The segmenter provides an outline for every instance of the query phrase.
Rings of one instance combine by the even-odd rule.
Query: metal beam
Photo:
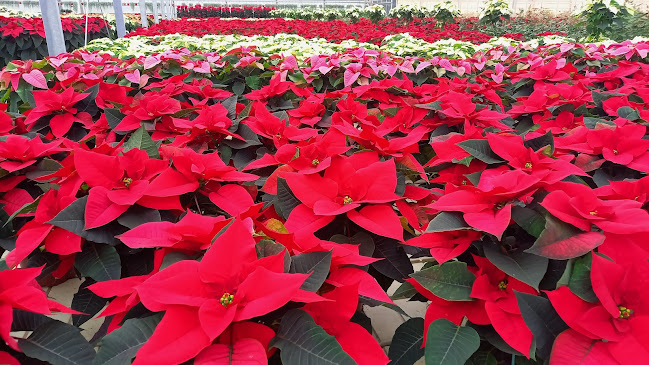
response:
[[[139,6],[141,18],[141,26],[147,28],[148,26],[148,22],[146,10],[146,0],[139,0]]]
[[[116,24],[117,36],[121,38],[125,36],[126,32],[125,27],[124,18],[121,0],[113,0],[113,5]]]
[[[66,52],[65,41],[63,33],[59,9],[57,0],[39,0],[43,22],[46,35],[46,41],[48,49],[48,56],[54,56]]]
[[[159,23],[159,18],[158,5],[158,1],[160,0],[152,0],[153,7],[154,23],[157,24]]]

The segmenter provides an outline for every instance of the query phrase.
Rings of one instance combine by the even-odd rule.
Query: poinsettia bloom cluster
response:
[[[83,309],[105,321],[102,344],[146,324],[150,336],[135,355],[135,364],[211,363],[245,354],[259,363],[287,360],[296,349],[285,342],[299,330],[299,337],[318,336],[346,361],[372,365],[394,361],[394,348],[387,356],[374,336],[360,322],[365,306],[395,306],[386,289],[398,280],[397,298],[427,299],[428,309],[420,327],[430,348],[440,322],[465,333],[475,331],[477,347],[566,365],[587,358],[594,363],[624,363],[647,355],[642,278],[647,270],[649,228],[646,127],[649,73],[646,42],[609,45],[555,44],[532,51],[517,46],[497,48],[468,60],[404,58],[362,48],[301,60],[288,56],[268,56],[245,46],[223,55],[179,50],[123,61],[102,53],[77,52],[50,58],[42,63],[20,62],[0,74],[10,102],[0,114],[0,201],[3,205],[1,248],[10,248],[6,262],[13,270],[0,271],[0,276],[29,271],[30,282],[7,293],[32,285],[39,266],[46,265],[39,283],[49,285],[74,276],[86,279],[78,297],[90,296],[101,305]],[[49,314],[50,304],[26,308],[32,299],[9,295],[3,299],[6,317],[16,308]],[[428,260],[424,268],[415,270],[411,258]],[[105,356],[112,346],[101,346],[96,356]],[[4,325],[2,335],[6,342],[12,328]]]

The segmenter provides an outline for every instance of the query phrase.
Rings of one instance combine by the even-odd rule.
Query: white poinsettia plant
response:
[[[480,22],[484,23],[488,23],[492,24],[498,22],[503,19],[507,19],[512,15],[512,10],[507,0],[487,0],[484,5],[480,13],[479,18]]]

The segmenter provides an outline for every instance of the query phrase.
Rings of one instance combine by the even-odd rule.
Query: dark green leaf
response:
[[[103,110],[107,121],[110,128],[113,129],[121,122],[126,115],[120,112],[120,110],[115,108],[107,108]]]
[[[18,309],[13,309],[13,319],[11,325],[11,331],[33,331],[38,327],[53,320],[45,315],[37,313],[30,312]]]
[[[390,365],[412,365],[424,356],[423,340],[424,328],[424,318],[412,318],[401,324],[396,330],[389,348],[388,356],[391,360]]]
[[[152,222],[160,222],[161,220],[160,212],[155,209],[147,208],[137,205],[132,205],[127,211],[117,218],[117,222],[122,225],[130,229],[132,229],[142,224]]]
[[[121,264],[119,255],[114,247],[102,244],[96,244],[91,242],[87,242],[83,247],[82,252],[77,254],[75,258],[75,266],[83,276],[92,278],[96,281],[103,281],[119,279],[121,274]]]
[[[470,359],[467,361],[466,365],[498,365],[498,361],[491,351],[487,352],[488,351],[478,351],[472,355]]]
[[[95,356],[95,352],[93,348],[81,334],[79,329],[71,325],[57,321],[51,321],[40,326],[26,339],[18,339],[20,348],[27,356],[48,362],[53,365],[87,365],[92,363]]]
[[[90,241],[98,243],[103,243],[113,245],[121,243],[115,236],[123,233],[127,230],[117,223],[112,222],[104,226],[88,230],[84,230],[85,224],[84,215],[85,211],[85,207],[88,197],[84,196],[71,203],[51,220],[46,223],[48,223],[64,229],[76,234]]]
[[[489,145],[489,142],[486,140],[472,139],[461,142],[457,144],[459,146],[467,152],[472,156],[488,164],[492,164],[504,162],[499,156],[495,154]]]
[[[451,301],[468,301],[473,300],[470,296],[476,276],[468,270],[466,263],[458,261],[447,262],[441,265],[437,265],[409,275],[421,285],[435,295],[443,299]]]
[[[237,134],[246,140],[242,141],[238,139],[225,140],[224,143],[234,149],[241,149],[253,146],[262,144],[259,140],[259,136],[253,131],[245,124],[239,124],[236,135]]]
[[[632,108],[627,106],[623,106],[623,107],[618,108],[617,113],[619,117],[626,119],[630,121],[635,121],[641,118],[638,111]]]
[[[277,243],[271,240],[264,239],[256,244],[256,249],[257,257],[261,259],[261,258],[276,255],[284,251],[285,252],[284,263],[284,271],[287,272],[290,270],[291,262],[291,257],[285,247],[281,243]]]
[[[277,195],[275,205],[276,210],[284,219],[288,219],[288,217],[294,208],[298,206],[301,202],[295,196],[290,189],[285,179],[278,177],[277,180]]]
[[[396,289],[394,293],[391,297],[392,300],[406,299],[410,299],[411,298],[418,293],[416,289],[412,284],[408,282],[404,282]]]
[[[531,139],[524,141],[524,147],[531,148],[535,151],[542,149],[547,146],[550,146],[552,155],[554,152],[554,140],[553,136],[551,132],[547,132],[547,133],[541,136]]]
[[[592,287],[591,278],[592,253],[590,252],[582,257],[576,259],[573,265],[571,274],[568,282],[568,286],[571,291],[582,299],[589,302],[597,302],[598,300],[597,296],[596,296]]]
[[[291,257],[290,272],[293,273],[311,274],[302,285],[300,289],[315,292],[321,287],[328,275],[331,263],[332,255],[332,251],[326,251],[324,252],[312,252],[296,255]]]
[[[143,318],[137,318],[129,319],[124,322],[123,326],[104,337],[101,341],[99,349],[96,357],[91,365],[117,365],[130,364],[140,347],[144,345],[152,335],[156,327],[162,318],[161,313]]]
[[[370,264],[378,271],[388,277],[401,282],[411,274],[414,270],[411,262],[402,245],[396,240],[380,236],[376,236],[374,241],[375,245],[375,248],[373,256],[377,258],[383,258],[385,259]]]
[[[324,331],[324,329],[315,323],[312,317],[304,311],[299,309],[294,309],[289,311],[283,316],[276,336],[270,342],[269,347],[276,347],[281,350],[280,355],[283,364],[316,365],[355,365],[356,363],[342,348],[335,338]]]
[[[108,300],[98,296],[88,289],[88,286],[93,284],[95,280],[87,279],[81,284],[76,294],[74,294],[70,309],[71,308],[85,314],[72,314],[72,324],[77,327],[91,319],[96,314],[105,306]]]
[[[145,151],[150,158],[159,158],[158,144],[151,139],[151,137],[144,127],[140,127],[134,132],[130,136],[128,140],[124,145],[123,151],[126,152],[131,149],[136,148]]]
[[[480,337],[476,331],[470,327],[462,327],[458,326],[446,319],[438,319],[429,326],[425,350],[425,361],[426,365],[464,365],[473,353],[477,351],[480,345]]]
[[[430,222],[425,232],[442,232],[453,231],[463,229],[468,229],[472,228],[464,221],[462,213],[452,212],[439,212]]]
[[[547,258],[524,252],[516,251],[517,252],[504,253],[496,242],[484,242],[483,245],[486,258],[497,267],[508,275],[529,285],[536,289],[547,271],[548,263]]]
[[[40,196],[32,202],[24,204],[24,205],[15,212],[9,216],[9,217],[6,221],[2,226],[2,228],[3,228],[11,222],[14,218],[20,214],[29,213],[33,213],[35,212],[37,207],[40,200]]]
[[[604,234],[597,232],[585,232],[552,216],[548,215],[546,221],[545,229],[535,242],[533,246],[525,251],[526,252],[545,257],[559,260],[572,258],[584,255],[603,243],[604,239]]]
[[[232,88],[233,92],[237,95],[242,95],[244,91],[246,86],[245,83],[241,82],[235,82]]]
[[[568,328],[568,327],[555,310],[548,299],[535,295],[519,292],[515,292],[518,304],[523,318],[527,326],[533,333],[537,348],[537,352],[541,357],[545,359],[549,358],[553,343],[559,334]]]
[[[526,207],[514,206],[512,208],[512,217],[515,222],[528,233],[533,236],[538,238],[541,234],[545,228],[546,221],[543,215],[532,209]]]

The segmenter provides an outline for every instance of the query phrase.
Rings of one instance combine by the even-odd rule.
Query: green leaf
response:
[[[508,275],[529,285],[536,289],[544,276],[547,270],[549,260],[547,258],[524,252],[517,251],[515,252],[503,253],[499,245],[494,242],[484,242],[483,245],[486,258],[497,267]]]
[[[384,258],[382,260],[372,263],[372,267],[384,275],[392,279],[400,281],[400,282],[414,272],[414,269],[410,260],[402,245],[396,240],[381,236],[376,236],[374,241],[375,247],[373,257],[378,258]]]
[[[424,328],[424,318],[412,318],[401,324],[396,330],[389,349],[388,356],[391,361],[389,365],[412,365],[424,356],[423,340]]]
[[[573,265],[571,274],[568,283],[568,288],[577,296],[586,301],[593,303],[599,301],[592,287],[591,276],[592,254],[590,251],[589,253],[582,257],[576,259]]]
[[[156,327],[163,317],[160,313],[149,317],[128,319],[122,326],[109,334],[102,339],[95,359],[91,365],[115,365],[130,364],[137,352],[148,340],[152,335]]]
[[[527,326],[534,335],[539,356],[545,359],[549,358],[554,341],[559,334],[568,328],[568,327],[555,310],[548,299],[535,295],[515,291],[515,293],[521,314]]]
[[[435,295],[443,299],[451,301],[469,301],[473,300],[470,296],[476,276],[468,270],[466,263],[458,261],[453,261],[425,269],[410,275],[414,279],[421,285]]]
[[[83,276],[91,278],[96,281],[103,281],[120,279],[121,273],[121,264],[119,255],[114,247],[102,244],[96,244],[88,241],[83,247],[82,252],[77,254],[75,258],[75,267],[80,271]]]
[[[462,213],[452,212],[440,212],[431,220],[425,232],[442,232],[453,231],[463,229],[471,229],[471,227],[464,221]]]
[[[491,351],[478,351],[472,355],[470,359],[467,361],[466,365],[498,365],[498,361]]]
[[[417,290],[416,289],[412,284],[408,282],[403,282],[395,291],[393,295],[392,293],[391,299],[394,300],[405,299],[409,299],[413,297],[413,296],[417,294]]]
[[[110,128],[113,129],[127,116],[118,109],[114,108],[107,108],[103,110],[107,121]]]
[[[461,142],[457,144],[459,146],[467,152],[472,156],[488,164],[492,164],[504,162],[498,155],[494,153],[490,146],[488,140],[472,139]]]
[[[87,288],[90,285],[94,283],[94,280],[86,279],[79,288],[76,294],[75,293],[71,304],[71,308],[85,314],[72,314],[72,324],[77,327],[88,321],[104,307],[108,301],[107,299],[100,297]]]
[[[533,236],[538,238],[541,234],[545,228],[546,221],[543,215],[532,209],[526,207],[512,206],[512,217],[515,222],[528,233]]]
[[[149,134],[144,127],[140,127],[134,132],[133,132],[128,140],[124,145],[123,151],[126,152],[131,149],[136,148],[142,150],[146,152],[150,158],[159,158],[158,144],[154,142]]]
[[[342,348],[335,338],[327,333],[323,328],[316,324],[311,316],[305,311],[298,309],[292,309],[283,316],[278,330],[276,336],[270,342],[269,347],[276,347],[281,350],[280,355],[283,364],[316,365],[355,365],[356,363]]]
[[[24,205],[12,214],[9,217],[6,221],[2,226],[3,229],[8,224],[14,219],[14,218],[20,214],[28,213],[32,213],[35,212],[41,197],[40,196],[37,198],[32,202],[24,204]]]
[[[292,273],[296,273],[311,274],[304,282],[300,289],[315,292],[321,287],[328,275],[331,263],[332,255],[332,251],[325,251],[323,252],[312,252],[296,255],[291,258],[290,271]]]
[[[524,141],[524,147],[531,148],[535,151],[542,149],[547,146],[550,146],[550,151],[552,155],[554,152],[554,140],[553,136],[551,132],[547,132],[547,133],[541,136],[531,139]]]
[[[90,241],[115,245],[121,242],[114,237],[126,231],[124,227],[114,222],[104,226],[88,230],[84,230],[85,224],[84,215],[85,211],[85,207],[88,197],[85,196],[73,202],[55,216],[54,218],[47,222],[48,223],[76,234]]]
[[[244,91],[246,86],[245,83],[241,82],[235,82],[232,88],[234,94],[238,95],[242,95]]]
[[[12,315],[11,331],[32,331],[44,324],[55,320],[52,319],[43,314],[26,311],[15,308],[14,307]]]
[[[277,180],[277,194],[276,201],[274,202],[276,210],[284,219],[288,219],[288,217],[294,208],[298,206],[301,202],[297,198],[292,192],[285,179],[278,177]]]
[[[623,107],[618,108],[617,113],[619,117],[626,119],[630,121],[635,121],[641,118],[638,111],[632,108],[627,106],[623,106]]]
[[[280,243],[277,243],[271,240],[264,239],[256,244],[256,249],[257,257],[260,259],[264,257],[273,256],[285,251],[284,264],[284,271],[289,272],[291,264],[291,257],[286,249],[287,248]]]
[[[605,237],[602,233],[596,232],[585,232],[567,223],[563,222],[552,216],[548,215],[546,222],[545,229],[534,243],[534,245],[525,251],[536,255],[559,260],[572,258],[581,256],[589,252],[603,243]]]
[[[473,353],[477,351],[480,345],[480,337],[476,331],[470,327],[464,327],[458,326],[446,319],[438,319],[429,326],[425,350],[425,361],[426,365],[464,365]]]
[[[35,329],[33,333],[26,339],[18,339],[21,350],[29,357],[44,361],[54,365],[86,365],[91,364],[95,356],[95,352],[93,348],[81,334],[79,329],[71,325],[58,321],[52,321],[44,324]]]
[[[130,229],[132,229],[142,224],[152,222],[160,222],[161,220],[160,212],[158,210],[144,207],[137,205],[132,205],[127,211],[117,218],[117,222],[122,225]]]

